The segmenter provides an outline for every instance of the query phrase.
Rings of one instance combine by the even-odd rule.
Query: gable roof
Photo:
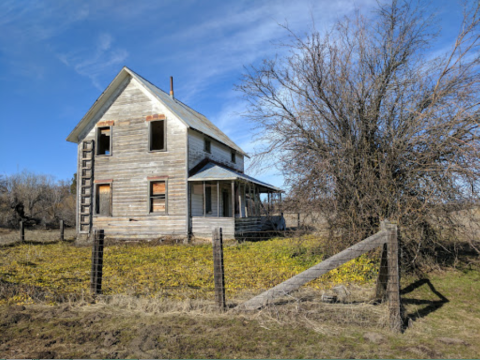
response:
[[[198,131],[210,137],[248,157],[248,155],[225,134],[203,115],[171,96],[142,77],[127,67],[123,67],[114,79],[100,96],[81,120],[68,136],[66,140],[71,142],[78,143],[78,137],[88,124],[93,117],[105,104],[111,96],[124,80],[129,76],[135,79],[142,87],[147,92],[160,102],[181,120],[187,127]]]

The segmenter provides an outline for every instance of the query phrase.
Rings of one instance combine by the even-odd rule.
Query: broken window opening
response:
[[[236,154],[233,150],[231,153],[231,161],[232,163],[236,163]]]
[[[151,181],[150,184],[150,213],[162,213],[167,214],[166,199],[166,181]]]
[[[159,121],[151,121],[150,124],[150,151],[164,151],[165,149],[165,123],[164,119]]]
[[[112,216],[111,209],[111,184],[98,184],[96,191],[96,209],[95,213],[99,215],[106,216]]]
[[[97,129],[97,155],[111,155],[111,128],[109,127],[101,127]]]

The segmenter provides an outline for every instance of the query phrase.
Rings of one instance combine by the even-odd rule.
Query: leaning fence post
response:
[[[63,241],[64,241],[64,220],[60,220],[60,240]]]
[[[388,258],[388,285],[387,289],[388,295],[388,301],[390,325],[392,331],[401,332],[403,323],[401,309],[400,286],[399,252],[398,240],[397,233],[398,229],[396,224],[387,223],[386,228],[388,232],[387,248]]]
[[[25,241],[25,236],[24,225],[24,221],[20,221],[20,241],[23,242]]]
[[[95,230],[94,234],[94,238],[92,252],[92,258],[91,281],[91,291],[92,295],[96,295],[101,294],[102,280],[103,259],[104,237],[104,230]]]
[[[224,311],[226,307],[225,294],[224,272],[223,253],[223,243],[222,228],[215,228],[212,235],[214,267],[214,274],[215,296],[215,301],[220,310]]]

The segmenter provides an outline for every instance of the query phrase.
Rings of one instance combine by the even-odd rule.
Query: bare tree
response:
[[[380,220],[387,218],[400,223],[405,248],[412,265],[438,255],[435,249],[442,248],[442,239],[458,235],[459,225],[451,221],[451,212],[477,202],[480,170],[479,156],[480,14],[478,1],[465,5],[463,21],[455,41],[444,55],[432,57],[428,50],[436,40],[435,18],[408,1],[394,1],[380,5],[370,19],[359,15],[339,21],[330,32],[322,33],[315,30],[304,38],[291,33],[292,40],[287,46],[290,51],[287,56],[264,60],[261,66],[248,68],[242,83],[238,87],[250,104],[248,116],[258,128],[257,138],[264,146],[257,151],[255,162],[264,163],[276,159],[290,188],[291,198],[318,211],[323,211],[339,247],[355,242],[375,232]],[[479,244],[470,238],[471,245],[475,247]]]
[[[0,178],[0,225],[12,226],[14,227],[18,226],[19,221],[24,221],[27,226],[32,225],[42,224],[46,226],[53,226],[58,225],[60,219],[65,220],[67,225],[74,226],[75,222],[75,195],[70,193],[70,182],[66,181],[62,181],[56,182],[52,176],[30,172],[25,170],[20,173],[10,175]]]

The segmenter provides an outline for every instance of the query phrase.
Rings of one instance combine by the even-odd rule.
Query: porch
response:
[[[214,163],[207,163],[203,168],[189,178],[189,195],[190,233],[196,237],[211,238],[212,230],[217,227],[221,227],[225,238],[235,238],[236,234],[248,231],[257,231],[273,229],[279,217],[274,215],[281,199],[281,190],[244,174]]]

